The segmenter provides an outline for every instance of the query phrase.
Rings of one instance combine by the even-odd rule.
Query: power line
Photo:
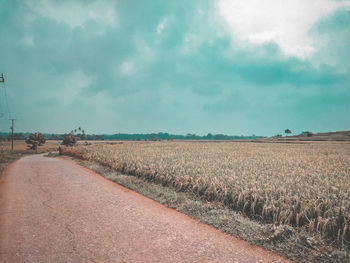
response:
[[[7,95],[7,91],[6,87],[5,80],[3,73],[1,73],[0,80],[1,83],[2,81],[4,88],[4,92],[6,104],[7,107],[8,117],[11,118],[11,113],[10,109]]]
[[[0,100],[0,118],[2,118],[4,116],[2,104],[1,99]]]
[[[2,104],[1,97],[0,99],[0,118],[2,118],[4,116]],[[4,77],[2,72],[0,78],[0,84],[1,82],[4,83]]]
[[[11,117],[11,113],[8,100],[6,88],[5,81],[4,83],[5,97],[7,108],[9,116],[9,119]]]
[[[0,83],[3,83],[4,89],[4,95],[6,103],[8,114],[9,119],[11,122],[11,146],[12,152],[14,149],[14,121],[17,119],[11,118],[11,113],[8,100],[6,87],[5,80],[3,73],[1,73],[0,79]]]

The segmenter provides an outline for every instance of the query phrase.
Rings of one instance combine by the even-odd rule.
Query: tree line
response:
[[[156,133],[135,134],[119,133],[111,135],[104,134],[100,135],[94,134],[86,134],[83,130],[73,129],[70,133],[60,134],[53,134],[43,133],[43,136],[48,140],[63,140],[67,135],[71,134],[79,140],[93,141],[96,140],[114,140],[147,141],[170,140],[224,140],[247,139],[251,139],[264,138],[261,136],[252,135],[250,136],[234,136],[222,134],[213,134],[209,133],[206,135],[201,136],[199,135],[189,133],[185,135],[181,135],[165,133],[162,132]],[[23,133],[14,133],[14,140],[24,140],[29,137],[30,133],[27,132]],[[11,140],[11,133],[0,133],[0,139],[7,140]]]

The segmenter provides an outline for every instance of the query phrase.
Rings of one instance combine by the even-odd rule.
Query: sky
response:
[[[311,1],[301,0],[195,0],[191,1],[137,0],[102,1],[86,0],[0,0],[0,72],[4,73],[6,89],[0,82],[0,132],[10,131],[8,118],[16,118],[14,130],[34,132],[64,133],[81,126],[86,132],[98,134],[166,132],[177,134],[195,133],[202,136],[207,133],[237,135],[259,135],[270,136],[282,133],[288,128],[295,134],[308,130],[314,132],[344,130],[350,130],[350,1],[324,0]],[[6,107],[5,90],[7,95],[10,109]]]

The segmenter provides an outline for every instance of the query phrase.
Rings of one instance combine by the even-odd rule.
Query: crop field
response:
[[[27,144],[26,144],[24,140],[17,140],[15,141],[14,142],[14,151],[11,151],[11,142],[7,141],[0,141],[0,177],[1,179],[1,174],[6,165],[18,159],[24,154],[32,154],[36,152],[33,150],[28,150]],[[38,153],[41,153],[51,151],[56,151],[58,147],[57,141],[46,141],[46,142],[43,146],[39,146],[38,149]]]
[[[283,224],[306,228],[309,232],[318,231],[331,240],[338,240],[346,243],[350,242],[350,143],[319,143],[297,144],[273,143],[216,142],[123,142],[117,143],[91,144],[87,146],[81,145],[70,148],[64,147],[65,154],[72,155],[89,160],[93,160],[126,174],[133,175],[174,188],[179,191],[186,191],[200,196],[205,200],[219,202],[256,220],[264,223]]]
[[[41,146],[38,147],[38,152],[56,151],[58,147],[58,144],[56,140],[46,140],[45,144]],[[28,150],[27,144],[26,144],[24,140],[15,140],[14,143],[14,152],[19,153],[30,153],[35,152],[32,150]],[[6,152],[7,152],[11,151],[11,142],[9,141],[0,141],[0,149]]]

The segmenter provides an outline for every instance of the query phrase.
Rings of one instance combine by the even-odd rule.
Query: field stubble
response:
[[[291,225],[305,228],[310,232],[318,232],[328,239],[350,244],[350,202],[349,198],[350,186],[350,144],[345,143],[285,144],[263,143],[211,142],[122,142],[124,143],[83,145],[71,148],[64,148],[64,153],[84,159],[95,161],[126,174],[133,175],[182,191],[193,193],[208,201],[219,202],[256,220],[263,223],[271,223],[275,225]]]

